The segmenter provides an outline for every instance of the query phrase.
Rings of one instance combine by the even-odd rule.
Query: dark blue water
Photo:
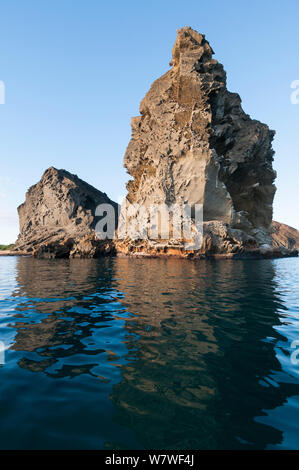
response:
[[[299,259],[248,261],[203,261],[143,259],[65,260],[42,260],[2,257],[0,261],[0,340],[6,344],[5,364],[0,367],[0,448],[6,449],[299,449],[299,364],[291,362],[291,342],[299,339]]]

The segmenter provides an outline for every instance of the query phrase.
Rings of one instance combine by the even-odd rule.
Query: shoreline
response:
[[[298,253],[288,253],[284,254],[276,252],[263,254],[259,252],[231,253],[225,253],[205,254],[194,256],[194,253],[184,256],[177,253],[175,254],[160,253],[158,254],[142,252],[138,252],[127,254],[120,252],[113,255],[90,257],[53,257],[49,256],[40,257],[36,257],[29,253],[25,252],[10,250],[0,250],[0,256],[4,256],[29,257],[37,259],[97,259],[111,257],[138,259],[182,259],[191,261],[202,260],[215,260],[219,259],[242,260],[253,260],[270,259],[293,258],[298,257]]]
[[[31,256],[31,255],[25,252],[20,252],[12,250],[0,250],[0,256],[27,256],[27,257]]]

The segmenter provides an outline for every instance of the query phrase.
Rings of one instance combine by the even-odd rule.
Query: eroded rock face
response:
[[[76,257],[80,251],[82,257],[93,257],[105,251],[107,243],[98,239],[94,233],[97,220],[94,209],[100,204],[111,204],[115,209],[117,215],[117,204],[110,200],[106,194],[101,192],[69,172],[50,167],[43,175],[40,181],[27,191],[25,202],[18,207],[20,230],[20,234],[14,248],[21,251],[27,251],[38,257],[68,257],[71,253]],[[107,252],[111,252],[111,248],[107,247]]]
[[[276,188],[273,183],[276,175],[272,167],[273,153],[271,143],[275,133],[268,126],[250,118],[242,109],[239,95],[228,91],[226,87],[226,74],[222,65],[212,58],[213,52],[205,37],[190,28],[186,27],[178,30],[177,37],[172,53],[171,70],[154,82],[140,105],[140,116],[132,118],[132,136],[124,158],[124,164],[133,179],[127,184],[129,202],[149,206],[153,204],[203,204],[203,216],[205,222],[217,222],[227,224],[229,228],[243,231],[242,239],[247,236],[253,237],[257,245],[271,244],[272,203]],[[211,228],[207,226],[206,231],[208,236]]]

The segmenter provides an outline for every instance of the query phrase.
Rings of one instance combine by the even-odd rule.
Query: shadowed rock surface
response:
[[[94,257],[104,252],[110,253],[112,249],[111,244],[99,240],[95,235],[94,229],[98,220],[95,215],[96,207],[100,204],[110,204],[117,209],[117,204],[110,200],[108,196],[67,171],[51,167],[45,171],[40,181],[27,191],[25,202],[18,207],[20,229],[20,233],[14,249],[24,252],[28,251],[39,257]]]

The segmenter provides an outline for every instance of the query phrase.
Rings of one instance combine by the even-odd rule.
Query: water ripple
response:
[[[103,448],[190,449],[298,448],[299,430],[299,365],[291,361],[291,343],[299,338],[299,259],[248,261],[202,261],[134,259],[72,260],[41,260],[1,257],[0,264],[0,338],[6,345],[5,364],[0,366],[1,390],[1,448],[11,449],[70,448],[99,449]]]

